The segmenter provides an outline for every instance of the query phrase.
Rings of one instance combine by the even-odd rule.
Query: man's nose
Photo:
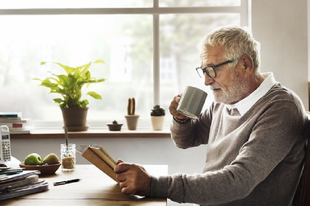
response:
[[[206,73],[205,76],[205,85],[208,86],[214,82],[214,79],[209,77]]]

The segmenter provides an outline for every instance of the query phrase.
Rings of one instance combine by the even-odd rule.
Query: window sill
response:
[[[100,129],[90,129],[87,131],[68,132],[69,137],[72,138],[112,138],[110,137],[117,138],[134,138],[132,137],[139,138],[170,138],[170,130],[155,131],[144,129],[146,130],[125,130],[125,129],[121,131],[111,131]],[[64,138],[64,131],[62,130],[58,130],[52,129],[54,130],[33,130],[28,134],[22,134],[14,133],[16,134],[11,134],[11,139],[60,139]]]

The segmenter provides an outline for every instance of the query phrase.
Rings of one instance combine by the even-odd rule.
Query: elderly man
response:
[[[202,174],[178,174],[156,178],[149,175],[141,166],[125,163],[120,160],[115,169],[123,194],[137,194],[154,197],[166,197],[177,202],[189,202],[203,205],[256,206],[286,206],[291,204],[299,179],[303,164],[308,123],[308,119],[303,106],[297,95],[277,82],[272,73],[261,73],[259,69],[260,64],[259,49],[259,44],[246,29],[234,27],[229,28],[225,27],[211,32],[200,42],[201,58],[201,66],[195,69],[205,81],[205,85],[210,86],[215,100],[209,108],[201,114],[197,120],[190,119],[180,114],[176,110],[181,95],[174,97],[169,109],[174,118],[171,127],[172,138],[178,147],[183,148],[195,147],[201,144],[207,144],[206,162]]]

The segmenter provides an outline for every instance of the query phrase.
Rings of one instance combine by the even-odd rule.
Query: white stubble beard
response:
[[[220,89],[220,91],[217,90],[213,91],[214,99],[216,102],[220,103],[229,104],[233,104],[241,100],[246,97],[249,92],[250,88],[248,84],[241,79],[237,72],[233,72],[232,74],[232,78],[227,90],[225,92],[218,84],[214,85],[210,85],[210,89],[212,90],[216,89]]]

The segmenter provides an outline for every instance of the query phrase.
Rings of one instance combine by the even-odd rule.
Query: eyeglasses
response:
[[[214,66],[209,65],[205,67],[201,67],[201,66],[196,68],[196,72],[197,72],[200,78],[201,78],[206,74],[211,78],[213,79],[214,78],[217,76],[216,69],[217,68],[226,64],[231,63],[241,58],[234,58],[236,59],[229,60],[224,62],[217,65],[212,65]]]

